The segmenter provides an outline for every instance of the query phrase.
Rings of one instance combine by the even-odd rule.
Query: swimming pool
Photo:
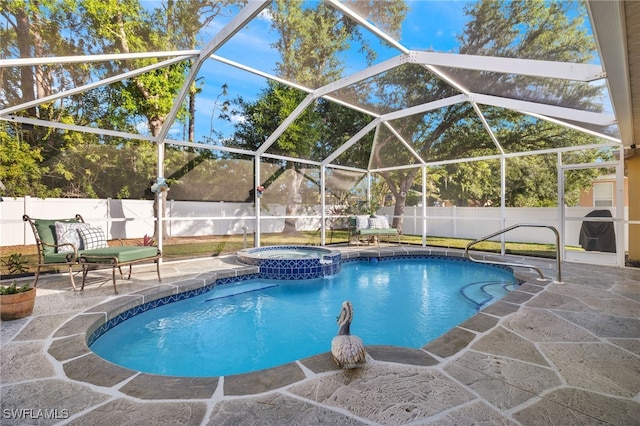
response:
[[[218,285],[210,292],[141,313],[108,330],[91,344],[91,349],[101,357],[133,370],[164,375],[198,377],[231,375],[268,368],[329,351],[331,340],[337,331],[336,317],[344,300],[350,300],[355,308],[351,331],[362,338],[366,345],[391,345],[419,348],[475,314],[481,306],[487,304],[486,295],[501,297],[515,285],[513,273],[504,269],[458,260],[420,258],[414,259],[347,262],[338,275],[302,281],[253,279],[238,283]]]

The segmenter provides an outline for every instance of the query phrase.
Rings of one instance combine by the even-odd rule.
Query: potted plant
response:
[[[0,319],[4,321],[19,319],[31,315],[35,303],[36,289],[29,286],[29,284],[19,287],[18,288],[15,280],[10,286],[0,286]]]

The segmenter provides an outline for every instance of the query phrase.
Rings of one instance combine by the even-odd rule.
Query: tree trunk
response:
[[[292,163],[287,172],[290,176],[287,180],[287,187],[286,216],[295,216],[297,213],[299,204],[301,203],[301,197],[299,191],[303,178],[302,174],[293,168],[293,164]],[[297,232],[296,227],[296,218],[285,218],[285,222],[283,232],[285,234],[294,234]]]
[[[196,90],[195,85],[192,85],[189,94],[189,100],[188,123],[188,142],[194,142],[195,134],[195,110],[196,94]]]
[[[35,66],[35,79],[36,93],[39,99],[43,98],[51,94],[51,87],[53,83],[50,72],[46,72],[42,66]],[[41,32],[42,22],[40,20],[38,15],[34,15],[33,20],[33,24],[31,28],[31,31],[34,48],[34,57],[42,57],[46,56]]]
[[[397,182],[393,180],[393,175],[387,172],[381,173],[393,195],[395,199],[394,212],[394,217],[392,221],[392,226],[402,232],[404,213],[408,191],[409,191],[419,169],[415,169],[404,176]]]
[[[21,10],[16,12],[16,34],[20,58],[30,58],[34,56],[31,50],[31,42],[30,25],[29,18],[25,12]],[[27,102],[35,100],[35,83],[33,67],[29,66],[19,67],[20,68],[20,88],[22,92],[22,102]],[[32,107],[27,110],[30,116],[36,116],[36,108]]]
[[[396,197],[394,208],[394,217],[392,223],[392,227],[398,229],[399,232],[402,233],[403,221],[405,207],[406,201],[406,194],[404,197],[400,196]]]

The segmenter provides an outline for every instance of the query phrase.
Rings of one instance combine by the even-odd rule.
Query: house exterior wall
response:
[[[580,197],[579,204],[580,207],[596,207],[594,203],[594,188],[595,184],[600,183],[613,183],[615,189],[615,184],[616,180],[614,175],[613,177],[602,178],[594,180],[591,187],[587,189],[582,192]],[[624,206],[627,207],[629,206],[629,179],[625,176],[624,183]],[[613,193],[613,204],[615,207],[616,199],[616,190]]]
[[[626,160],[628,174],[629,188],[630,194],[632,194],[629,198],[629,224],[628,231],[629,261],[635,263],[640,263],[640,224],[630,223],[634,221],[640,222],[640,156],[636,155]]]

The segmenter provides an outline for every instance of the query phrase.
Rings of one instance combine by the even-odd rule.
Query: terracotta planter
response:
[[[36,289],[32,288],[25,292],[0,296],[0,319],[4,321],[19,319],[31,315],[35,303]]]

